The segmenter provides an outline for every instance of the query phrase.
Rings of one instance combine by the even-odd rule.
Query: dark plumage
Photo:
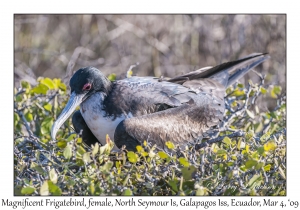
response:
[[[194,142],[205,132],[222,121],[224,112],[224,95],[227,86],[234,83],[251,69],[267,59],[269,55],[256,53],[241,59],[222,64],[211,68],[205,68],[170,79],[161,79],[150,77],[133,77],[113,82],[110,82],[98,69],[91,67],[81,68],[74,74],[70,81],[71,91],[71,97],[66,107],[53,126],[52,131],[52,138],[55,138],[56,132],[65,120],[69,117],[76,107],[81,104],[81,111],[76,113],[72,119],[76,132],[83,130],[82,136],[84,141],[89,145],[94,143],[98,140],[105,145],[105,133],[110,134],[110,138],[114,140],[117,147],[121,148],[124,144],[128,150],[135,150],[136,146],[146,140],[156,145],[160,148],[164,148],[166,140],[183,145]]]
[[[87,145],[90,146],[95,143],[99,141],[98,140],[91,131],[88,127],[84,120],[84,119],[81,114],[79,110],[73,114],[72,119],[73,125],[76,133],[80,134],[82,137],[82,138]]]

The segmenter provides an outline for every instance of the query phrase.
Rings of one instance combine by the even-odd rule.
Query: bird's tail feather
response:
[[[230,86],[231,85],[241,78],[249,71],[270,57],[268,54],[264,53],[265,54],[259,53],[254,53],[236,61],[233,61],[233,65],[230,65],[231,61],[225,64],[230,64],[228,66],[217,73],[213,74],[210,78],[217,80],[226,87]],[[223,65],[222,63],[220,66]]]
[[[235,82],[243,76],[250,70],[264,61],[270,57],[267,53],[254,53],[245,57],[234,61],[230,61],[210,68],[204,68],[176,77],[172,78],[166,81],[175,83],[182,84],[186,81],[191,80],[195,80],[203,78],[210,78],[216,80],[220,83],[227,87]]]

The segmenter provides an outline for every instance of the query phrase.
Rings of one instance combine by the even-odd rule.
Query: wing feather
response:
[[[223,118],[224,108],[223,100],[216,98],[211,95],[201,93],[194,98],[192,104],[184,104],[178,107],[171,108],[163,111],[141,116],[126,119],[120,123],[116,129],[114,137],[115,142],[118,147],[125,145],[130,150],[135,150],[136,145],[140,144],[145,140],[153,144],[156,144],[160,149],[165,149],[165,141],[171,141],[178,144],[183,145],[194,142],[202,134],[213,126],[217,125]]]
[[[162,110],[162,107],[169,108],[174,107],[178,107],[185,103],[189,102],[193,97],[197,95],[194,91],[187,87],[178,84],[167,82],[158,82],[158,79],[153,78],[149,77],[149,78],[132,77],[127,79],[117,81],[114,83],[111,91],[104,101],[104,108],[108,115],[116,117],[125,113],[130,113],[134,116],[138,116],[153,113]]]

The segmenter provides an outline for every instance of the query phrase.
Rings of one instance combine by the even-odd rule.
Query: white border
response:
[[[298,118],[300,117],[298,110],[300,106],[300,95],[298,91],[300,83],[299,55],[300,25],[298,6],[294,1],[287,2],[271,0],[259,1],[258,0],[246,1],[235,0],[230,2],[226,1],[181,1],[161,1],[156,0],[146,1],[131,1],[127,0],[123,1],[60,1],[56,0],[48,1],[39,1],[28,0],[24,1],[16,1],[2,4],[0,23],[1,27],[1,46],[1,63],[0,67],[1,76],[0,89],[1,93],[0,110],[0,127],[1,131],[0,146],[1,150],[0,155],[1,166],[0,191],[0,202],[2,202],[2,198],[9,198],[13,200],[20,200],[20,197],[13,197],[13,129],[13,14],[16,13],[105,13],[167,13],[171,14],[180,13],[254,13],[287,13],[287,91],[288,128],[287,130],[288,146],[287,159],[288,157],[287,174],[287,196],[274,198],[278,200],[283,200],[287,203],[288,199],[296,200],[300,187],[300,183],[298,178],[300,173],[299,167],[300,141],[298,132],[299,128]],[[203,200],[216,200],[216,197],[204,197]],[[163,197],[157,197],[155,199],[164,200],[168,200],[171,198]],[[236,197],[240,200],[251,199],[248,197]],[[230,201],[230,197],[222,197],[221,199]],[[145,197],[144,200],[155,200],[150,197]],[[156,207],[156,209],[161,209],[166,207]],[[263,197],[256,197],[260,201]],[[141,207],[130,207],[136,209]],[[175,198],[179,201],[181,198]],[[55,209],[50,207],[46,209]]]

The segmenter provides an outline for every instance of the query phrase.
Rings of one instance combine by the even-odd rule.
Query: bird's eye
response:
[[[89,83],[87,83],[84,85],[82,90],[86,90],[86,91],[91,89],[92,85]]]

